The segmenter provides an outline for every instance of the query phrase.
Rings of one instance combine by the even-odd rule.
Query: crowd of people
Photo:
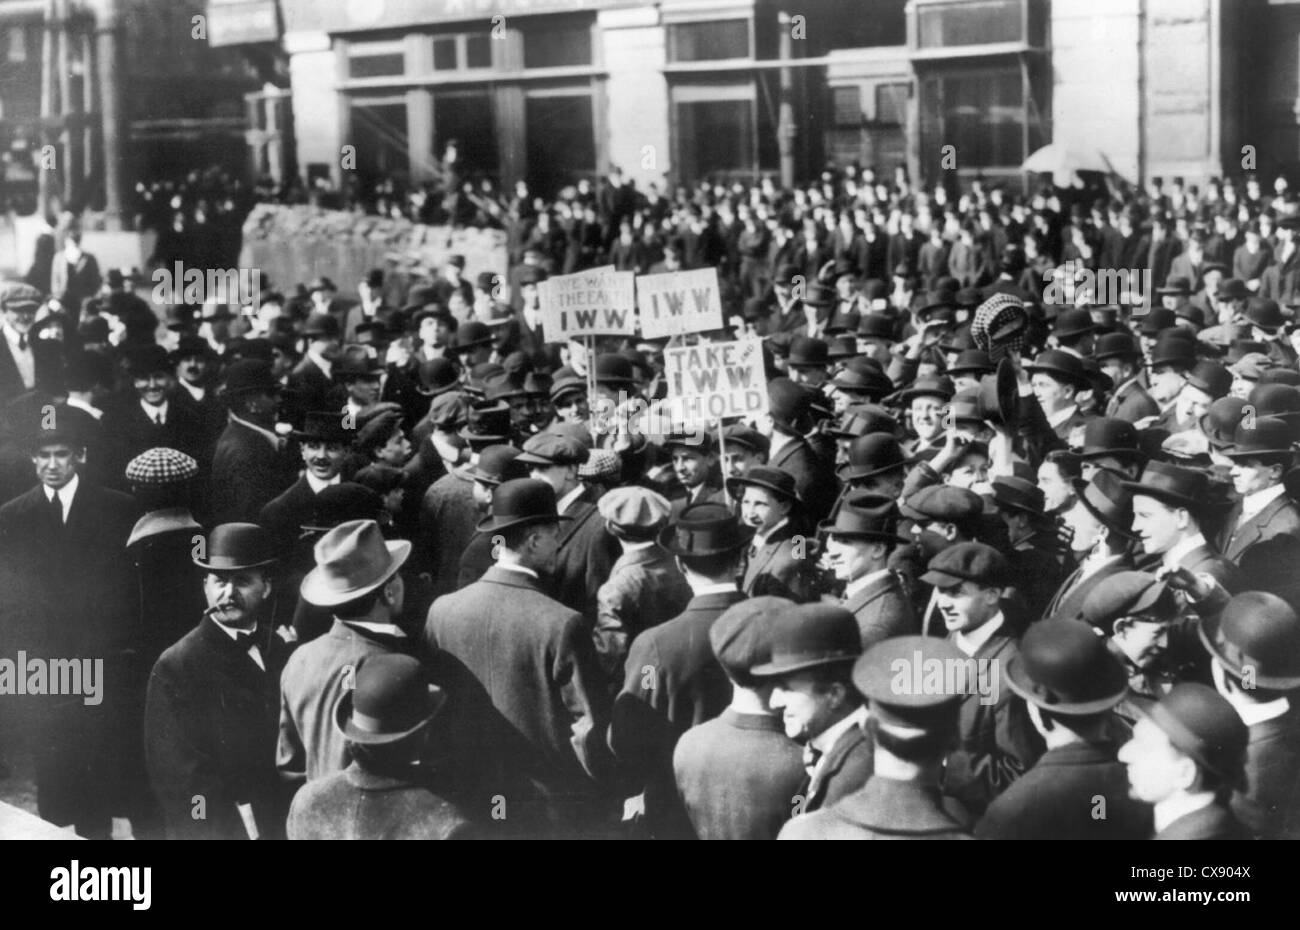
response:
[[[787,192],[770,183],[640,192],[618,173],[540,203],[522,185],[502,209],[510,272],[496,276],[453,256],[405,291],[376,268],[346,301],[327,277],[247,303],[157,307],[132,273],[89,274],[74,229],[54,258],[48,287],[9,281],[0,288],[0,656],[103,658],[104,699],[0,696],[0,757],[33,752],[40,816],[90,837],[1091,838],[1297,838],[1300,829],[1300,556],[1300,383],[1296,239],[1300,204],[1280,177],[1268,196],[1254,177],[1190,187],[1177,178],[1095,197],[1049,190],[1027,197],[979,183],[959,196],[849,167]],[[550,276],[608,264],[641,274],[714,267],[724,301],[722,326],[674,342],[762,339],[768,413],[657,433],[635,411],[667,394],[663,338],[603,337],[589,345],[547,337],[538,286]],[[1098,292],[1098,272],[1134,271],[1120,294]]]

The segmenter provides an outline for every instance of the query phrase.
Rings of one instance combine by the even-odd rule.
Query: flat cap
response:
[[[581,465],[587,461],[590,454],[588,449],[575,438],[544,432],[531,437],[525,442],[522,453],[518,458],[519,462],[529,465],[551,466],[560,465]]]
[[[762,680],[750,674],[751,669],[771,661],[774,633],[779,619],[796,608],[795,602],[784,598],[763,596],[742,601],[729,608],[714,621],[709,631],[709,640],[714,653],[729,678],[742,687],[754,687]]]
[[[933,669],[947,670],[965,666],[967,659],[957,648],[945,639],[927,636],[897,636],[874,644],[855,662],[852,672],[853,685],[871,702],[873,712],[883,723],[928,728],[944,721],[953,722],[957,708],[965,693],[955,687],[958,676],[946,674],[926,674]]]
[[[579,465],[578,474],[579,478],[605,478],[620,475],[622,468],[622,460],[616,451],[605,449],[591,449],[587,461]]]
[[[17,281],[0,282],[0,311],[37,310],[42,302],[42,296],[38,290],[23,282]]]
[[[979,495],[969,490],[945,485],[933,485],[918,490],[903,502],[900,509],[903,516],[913,520],[962,520],[976,517],[984,511],[984,504]]]
[[[597,504],[598,513],[616,530],[642,531],[647,538],[657,534],[667,523],[671,514],[671,503],[657,492],[638,486],[613,488],[602,496]]]
[[[842,607],[820,603],[811,603],[797,606],[783,613],[776,621],[772,639],[772,655],[770,661],[753,667],[752,674],[764,677],[782,676],[806,669],[855,660],[861,654],[861,635],[854,615]]]
[[[175,449],[164,447],[156,447],[145,451],[131,459],[126,468],[125,475],[128,481],[133,485],[156,487],[182,484],[197,478],[199,471],[198,465],[195,459]]]
[[[1001,587],[1011,583],[1009,566],[1005,558],[996,550],[985,544],[977,542],[961,542],[947,547],[930,560],[927,572],[920,577],[923,582],[939,587],[948,587],[965,580],[992,587]]]
[[[1093,590],[1084,601],[1082,608],[1084,619],[1097,628],[1110,630],[1116,620],[1122,617],[1140,615],[1161,621],[1174,619],[1178,606],[1172,591],[1165,583],[1149,573],[1137,571],[1125,571],[1110,576],[1105,584]]]

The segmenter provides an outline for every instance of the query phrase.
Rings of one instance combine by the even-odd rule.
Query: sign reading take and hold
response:
[[[649,339],[723,328],[722,310],[716,268],[674,272],[636,277],[636,288],[642,336]]]
[[[634,273],[616,271],[611,268],[600,268],[574,274],[550,278],[539,283],[539,300],[544,336],[550,342],[596,335],[630,335],[636,332]]]
[[[709,343],[665,350],[665,370],[674,418],[680,422],[693,423],[737,416],[749,417],[768,412],[768,393],[760,338],[751,338],[737,341]]]

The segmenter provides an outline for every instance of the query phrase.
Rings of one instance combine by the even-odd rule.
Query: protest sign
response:
[[[716,268],[693,270],[636,277],[636,289],[642,336],[648,339],[723,328],[722,310]]]
[[[548,279],[539,284],[540,309],[544,334],[547,341],[553,342],[599,335],[629,335],[635,333],[634,273],[616,271],[611,268],[601,268]]]
[[[768,394],[760,339],[751,338],[735,341],[665,349],[665,374],[670,398],[673,402],[673,416],[682,422],[691,423],[738,416],[749,417],[768,412]]]

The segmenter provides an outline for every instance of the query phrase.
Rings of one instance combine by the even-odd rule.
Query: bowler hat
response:
[[[884,408],[871,404],[856,404],[846,409],[837,426],[824,428],[825,434],[840,439],[851,440],[875,432],[895,433],[898,428],[897,422]]]
[[[804,336],[798,336],[792,341],[788,360],[789,368],[825,368],[829,361],[827,344],[822,340]]]
[[[1177,325],[1177,317],[1175,312],[1163,307],[1155,307],[1146,313],[1141,322],[1140,331],[1142,336],[1155,337],[1162,332]]]
[[[178,340],[177,347],[170,354],[170,360],[174,363],[188,357],[216,358],[217,354],[209,342],[204,338],[194,335],[185,335]]]
[[[815,282],[808,285],[802,303],[812,307],[829,307],[835,303],[835,291],[831,288]]]
[[[146,345],[131,349],[127,356],[128,371],[132,377],[139,378],[158,373],[171,373],[173,362],[166,349],[157,343]]]
[[[751,674],[751,669],[770,662],[775,629],[781,618],[797,607],[795,601],[766,595],[747,599],[731,606],[718,617],[709,628],[710,645],[719,663],[730,679],[742,687],[754,688],[762,681]]]
[[[1103,418],[1092,419],[1085,426],[1082,452],[1079,453],[1079,458],[1084,461],[1105,457],[1112,457],[1126,461],[1140,461],[1143,457],[1138,441],[1138,432],[1131,422],[1115,418]]]
[[[459,352],[482,346],[490,345],[493,341],[493,336],[489,327],[479,321],[470,321],[459,327],[453,337],[453,343],[454,351]]]
[[[1278,384],[1259,383],[1251,390],[1246,399],[1248,404],[1253,408],[1257,417],[1275,417],[1289,423],[1295,421],[1300,413],[1300,391],[1295,386]]]
[[[1069,340],[1097,332],[1097,325],[1093,320],[1091,312],[1086,308],[1070,308],[1059,314],[1055,321],[1053,329],[1058,339]]]
[[[1024,370],[1031,374],[1041,372],[1059,381],[1074,385],[1082,389],[1089,387],[1088,377],[1078,356],[1059,350],[1049,350],[1039,354],[1032,364],[1024,366]]]
[[[1243,280],[1235,278],[1229,278],[1219,281],[1215,295],[1219,300],[1246,300],[1253,296]]]
[[[753,465],[744,475],[727,478],[725,484],[728,494],[733,498],[739,500],[743,495],[745,487],[757,487],[771,492],[797,505],[803,504],[792,474],[780,468],[763,465]]]
[[[1142,358],[1141,350],[1132,336],[1127,333],[1108,333],[1099,337],[1094,346],[1093,359],[1099,362],[1112,358],[1135,360]]]
[[[833,521],[824,521],[819,526],[819,530],[835,536],[878,541],[895,542],[900,541],[897,528],[899,513],[896,501],[891,497],[868,492],[862,492],[850,496],[843,500],[837,510]]]
[[[463,471],[466,476],[487,485],[495,487],[508,480],[528,477],[526,468],[517,461],[521,451],[512,445],[498,444],[489,446],[480,451],[477,462]]]
[[[852,335],[837,335],[832,340],[828,349],[827,356],[829,360],[836,361],[855,357],[858,353],[856,338]]]
[[[338,320],[329,313],[316,312],[310,315],[305,323],[302,331],[305,336],[339,337],[341,333]]]
[[[1098,469],[1089,481],[1075,480],[1073,485],[1078,502],[1108,529],[1126,539],[1133,540],[1137,538],[1132,531],[1132,498],[1121,477],[1108,469]]]
[[[351,443],[356,435],[355,430],[346,429],[343,424],[343,414],[331,411],[308,411],[305,416],[303,429],[292,431],[291,437],[300,442],[329,442],[347,444]]]
[[[1251,459],[1261,456],[1282,455],[1292,454],[1295,431],[1293,425],[1277,417],[1263,416],[1252,419],[1244,417],[1237,427],[1232,445],[1222,450],[1222,454],[1229,458]]]
[[[847,454],[847,462],[836,471],[842,481],[861,480],[900,469],[912,462],[905,454],[893,433],[873,432],[855,438],[850,442]]]
[[[193,564],[210,571],[237,571],[270,565],[276,561],[272,546],[270,534],[259,525],[248,523],[225,523],[217,526],[208,534],[198,554],[192,555]]]
[[[900,403],[908,404],[916,397],[928,396],[941,398],[945,402],[950,400],[955,392],[954,386],[950,378],[942,376],[930,378],[922,378],[915,381],[896,395]]]
[[[617,353],[600,354],[596,359],[595,368],[595,380],[597,384],[606,384],[616,386],[628,387],[636,384],[633,366],[630,360]]]
[[[382,586],[401,568],[411,554],[412,544],[404,540],[385,541],[378,523],[373,520],[356,520],[343,523],[327,531],[314,545],[315,567],[303,579],[300,588],[301,597],[309,603],[321,607],[331,607],[357,599]]]
[[[776,618],[772,637],[771,660],[750,669],[752,675],[763,678],[781,676],[812,668],[855,661],[861,653],[861,635],[854,615],[842,607],[819,603],[799,605]]]
[[[1280,690],[1300,689],[1300,621],[1291,605],[1276,595],[1261,591],[1247,591],[1231,598],[1220,613],[1202,618],[1199,630],[1202,643],[1236,679],[1251,678],[1256,687]]]
[[[274,394],[281,391],[281,387],[272,372],[271,365],[261,359],[242,359],[230,365],[225,374],[223,391],[226,396],[237,396],[249,393],[267,393]]]
[[[1239,397],[1230,396],[1220,398],[1212,403],[1205,414],[1201,416],[1198,422],[1210,445],[1217,450],[1232,445],[1238,424],[1242,421],[1242,417],[1247,401]]]
[[[1233,379],[1232,374],[1220,364],[1207,360],[1201,360],[1196,363],[1186,377],[1186,383],[1208,395],[1212,399],[1217,399],[1226,395],[1231,387]]]
[[[1161,296],[1188,296],[1192,293],[1189,279],[1179,276],[1172,276],[1167,278],[1164,286],[1160,287],[1156,289],[1157,294]]]
[[[379,359],[364,348],[359,346],[349,346],[334,364],[331,373],[335,380],[345,382],[351,379],[368,378],[378,378],[383,370],[383,366]]]
[[[754,534],[754,528],[742,524],[726,505],[713,502],[704,502],[687,506],[681,513],[676,522],[664,528],[659,535],[659,543],[672,554],[684,557],[720,555],[734,552],[748,545]]]
[[[1043,516],[1045,504],[1045,494],[1034,482],[1014,476],[999,476],[992,481],[995,503],[1001,508],[1011,508],[1035,516]]]
[[[484,533],[494,533],[508,528],[540,523],[552,523],[573,518],[558,514],[555,492],[551,485],[543,481],[525,478],[506,481],[497,487],[492,497],[491,514],[477,524],[477,529]]]
[[[1053,713],[1074,716],[1096,714],[1114,707],[1125,698],[1129,686],[1123,666],[1089,624],[1078,620],[1052,618],[1032,624],[1022,637],[1018,654],[1012,657],[1007,668],[1007,682],[1012,691],[1030,703]]]
[[[355,687],[342,691],[335,706],[333,717],[335,725],[347,741],[361,745],[387,745],[396,743],[421,731],[436,715],[445,702],[445,694],[438,686],[427,682],[424,668],[416,658],[401,654],[377,653],[364,659],[355,670]]]
[[[452,361],[446,358],[437,358],[423,361],[419,366],[418,371],[419,384],[417,390],[426,397],[435,397],[448,391],[454,390],[459,384],[458,370]]]
[[[880,313],[869,313],[862,316],[859,322],[857,333],[858,337],[870,339],[871,338],[894,341],[896,332],[896,325],[894,320],[890,317]]]
[[[1257,297],[1251,297],[1247,304],[1246,311],[1246,317],[1255,326],[1265,330],[1276,330],[1285,325],[1287,321],[1276,301],[1269,298]]]
[[[738,446],[744,448],[753,453],[758,453],[766,456],[770,450],[770,440],[760,432],[742,424],[732,424],[723,430],[723,439],[726,446]]]
[[[768,381],[769,411],[773,421],[790,427],[809,412],[811,401],[809,392],[800,385],[786,378],[778,377]]]
[[[1239,790],[1246,788],[1245,765],[1250,731],[1232,704],[1210,687],[1196,682],[1183,682],[1175,685],[1155,703],[1147,707],[1138,704],[1137,709],[1164,732],[1171,744],[1197,762],[1200,766]]]
[[[880,399],[890,394],[896,389],[888,376],[878,370],[865,367],[846,367],[831,380],[831,385],[845,395]]]
[[[1196,362],[1196,338],[1184,329],[1164,331],[1157,338],[1150,356],[1150,364],[1152,368],[1163,366],[1172,366],[1190,369]]]

